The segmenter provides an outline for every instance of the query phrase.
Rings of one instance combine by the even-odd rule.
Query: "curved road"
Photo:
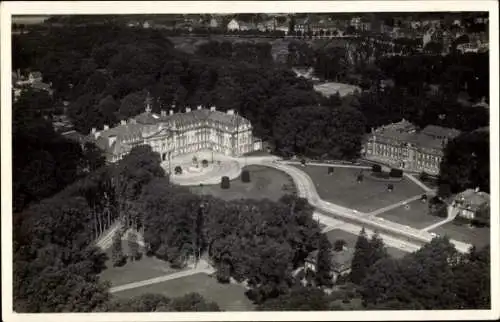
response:
[[[328,217],[333,217],[341,221],[347,221],[349,225],[357,226],[359,232],[363,225],[372,230],[376,230],[382,232],[381,237],[384,238],[384,235],[392,235],[387,241],[392,240],[399,240],[404,247],[397,247],[406,250],[420,246],[432,240],[433,236],[429,232],[423,231],[372,216],[370,214],[359,212],[354,213],[352,209],[347,208],[324,201],[319,197],[312,179],[305,173],[296,167],[280,162],[274,157],[253,157],[246,160],[247,164],[256,164],[268,166],[285,172],[292,177],[297,187],[300,196],[307,199],[315,208]],[[467,252],[472,245],[454,240],[450,240],[460,252]]]

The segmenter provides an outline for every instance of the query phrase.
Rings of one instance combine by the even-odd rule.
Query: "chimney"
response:
[[[165,110],[161,110],[160,115],[162,116],[160,117],[165,117],[166,115],[166,111]]]
[[[234,115],[234,110],[233,109],[229,109],[228,111],[227,109],[227,114],[230,115]]]
[[[121,120],[121,125],[126,125],[127,123],[127,121],[125,120]]]
[[[169,111],[169,115],[174,115],[174,110],[170,109]]]
[[[210,109],[211,112],[215,112],[216,111],[216,107],[215,106],[211,106]]]
[[[200,106],[199,104],[197,107],[197,110],[201,110],[202,108],[201,104]]]
[[[103,128],[104,131],[109,130],[109,126],[105,124]]]
[[[191,112],[191,108],[187,107],[185,109],[186,114],[187,113]]]

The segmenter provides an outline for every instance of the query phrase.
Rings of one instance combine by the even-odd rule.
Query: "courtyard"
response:
[[[414,228],[418,229],[422,229],[445,219],[440,217],[430,215],[428,209],[428,203],[420,200],[416,200],[408,203],[408,207],[402,206],[392,209],[381,214],[377,215],[377,217],[404,225]]]
[[[338,240],[344,240],[349,248],[354,248],[358,237],[358,235],[352,234],[348,232],[344,231],[340,229],[334,229],[325,234],[332,245]],[[405,256],[408,252],[392,247],[385,246],[389,255],[395,258],[401,258]]]
[[[363,212],[371,212],[391,205],[415,196],[424,192],[422,188],[406,178],[402,177],[401,181],[393,182],[378,181],[368,177],[370,170],[363,170],[364,176],[364,180],[358,184],[357,180],[357,176],[362,169],[354,168],[335,167],[333,175],[327,175],[327,167],[310,165],[303,167],[299,165],[295,166],[310,176],[316,187],[317,192],[323,200],[345,207],[357,210]],[[387,192],[387,183],[393,184],[394,188],[392,192]]]
[[[292,178],[283,172],[269,167],[257,165],[250,165],[243,168],[244,170],[248,170],[250,173],[250,182],[246,183],[242,182],[240,177],[237,178],[231,181],[229,189],[221,189],[220,184],[197,186],[190,186],[192,192],[199,194],[205,194],[220,198],[224,200],[247,199],[262,199],[266,198],[275,201],[279,200],[287,192],[283,190],[284,184],[290,187],[294,187]]]
[[[254,304],[245,296],[245,287],[233,284],[221,284],[214,278],[206,274],[200,273],[194,275],[164,282],[114,293],[114,296],[122,298],[129,298],[145,294],[152,293],[162,294],[167,297],[179,297],[194,292],[198,293],[203,296],[206,300],[216,302],[223,311],[250,311],[254,310]]]

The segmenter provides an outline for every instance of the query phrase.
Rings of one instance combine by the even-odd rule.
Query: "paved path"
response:
[[[367,214],[370,216],[376,216],[380,214],[384,213],[391,210],[402,206],[406,204],[420,199],[421,197],[420,193],[419,195],[414,196],[405,200],[403,200],[399,202],[376,210]]]
[[[177,279],[186,277],[202,273],[207,274],[212,274],[216,271],[203,260],[200,260],[196,268],[191,269],[170,274],[158,277],[140,281],[126,284],[110,288],[109,292],[114,293],[155,284]]]
[[[448,214],[447,218],[441,221],[424,228],[421,230],[427,232],[446,224],[453,221],[457,216],[458,215],[458,211],[454,208],[450,207],[448,207]]]
[[[308,162],[307,164],[311,166],[329,167],[346,168],[365,169],[367,170],[372,168],[368,166],[354,165],[345,164],[325,163],[320,163]],[[301,162],[297,161],[280,161],[280,163],[284,164],[297,165],[301,165]]]

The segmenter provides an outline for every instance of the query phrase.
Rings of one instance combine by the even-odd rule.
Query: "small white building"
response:
[[[232,19],[228,24],[227,26],[227,30],[232,31],[240,30],[240,24],[236,19]]]

